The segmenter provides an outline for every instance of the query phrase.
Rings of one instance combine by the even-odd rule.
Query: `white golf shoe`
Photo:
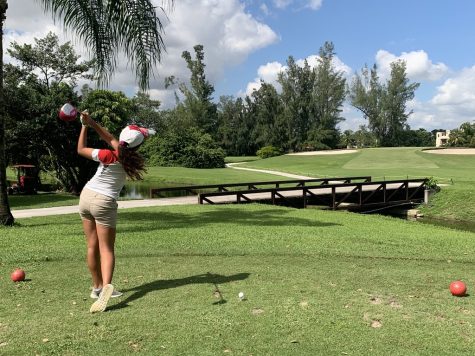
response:
[[[113,285],[109,284],[103,286],[101,293],[100,293],[98,298],[92,305],[90,309],[90,313],[102,312],[106,309],[107,305],[107,304],[113,293],[114,289]]]
[[[98,299],[100,294],[102,290],[102,288],[98,288],[100,289],[94,289],[91,291],[90,298],[94,299]],[[123,293],[118,291],[114,289],[113,294],[112,292],[111,298],[115,298],[120,297],[124,294]]]

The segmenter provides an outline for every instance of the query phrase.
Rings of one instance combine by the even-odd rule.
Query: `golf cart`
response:
[[[38,178],[38,170],[35,165],[23,164],[19,164],[11,166],[17,173],[17,182],[12,184],[8,189],[8,194],[36,194],[38,190],[39,179]]]

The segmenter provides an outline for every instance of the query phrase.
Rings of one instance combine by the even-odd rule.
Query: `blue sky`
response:
[[[415,112],[408,121],[412,128],[454,128],[467,121],[473,121],[475,117],[475,28],[473,21],[475,1],[471,0],[398,0],[176,0],[175,7],[165,24],[165,39],[167,50],[157,71],[158,75],[152,82],[150,94],[162,101],[164,108],[173,104],[173,93],[164,89],[163,80],[164,76],[175,75],[185,82],[190,75],[180,54],[185,50],[192,52],[193,45],[200,43],[204,45],[208,79],[215,85],[217,99],[220,95],[244,95],[257,87],[261,79],[274,84],[279,70],[284,69],[289,54],[297,60],[309,59],[311,63],[325,41],[333,41],[337,53],[336,68],[343,70],[348,80],[365,65],[378,64],[382,80],[387,79],[389,64],[395,59],[406,59],[409,79],[421,83],[415,99],[407,105]],[[65,40],[72,39],[41,10],[34,0],[9,1],[6,24],[5,49],[11,41],[31,43],[34,37],[41,38],[50,30],[57,32]],[[136,89],[133,75],[123,59],[109,88],[133,95]],[[340,125],[341,129],[356,129],[366,121],[346,103],[343,114],[347,120]],[[87,57],[87,50],[78,43],[77,49]]]

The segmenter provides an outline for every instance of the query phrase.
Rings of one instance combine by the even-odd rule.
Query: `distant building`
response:
[[[446,131],[441,131],[436,133],[436,147],[438,147],[445,146],[448,142],[450,135],[450,130],[444,130]]]

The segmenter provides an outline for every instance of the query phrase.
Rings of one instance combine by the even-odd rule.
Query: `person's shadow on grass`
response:
[[[140,285],[129,289],[121,290],[124,294],[128,292],[134,292],[123,300],[118,303],[107,308],[108,311],[125,308],[129,306],[129,303],[139,299],[151,292],[159,290],[169,289],[191,284],[211,284],[215,288],[214,293],[218,300],[218,301],[212,304],[223,304],[227,302],[223,297],[219,289],[219,285],[222,284],[247,279],[251,273],[239,273],[227,276],[223,275],[215,274],[207,273],[178,279],[162,280],[158,280]]]

